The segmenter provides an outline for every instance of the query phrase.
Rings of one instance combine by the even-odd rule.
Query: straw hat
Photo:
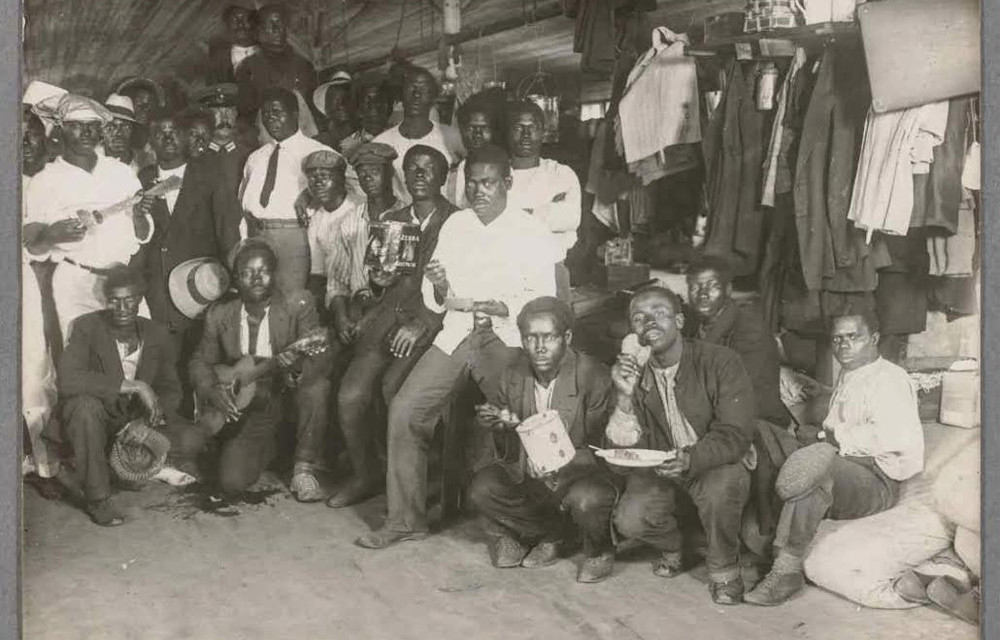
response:
[[[317,109],[324,115],[330,115],[326,113],[325,100],[326,93],[331,86],[351,85],[352,81],[352,77],[345,71],[340,70],[333,73],[329,80],[319,85],[314,91],[312,95],[313,102]]]
[[[220,298],[229,288],[229,272],[217,259],[204,257],[188,260],[178,265],[171,271],[168,281],[168,289],[174,305],[188,318],[196,318],[213,302]]]
[[[109,456],[109,463],[112,469],[121,480],[130,483],[139,483],[150,479],[162,469],[171,444],[166,436],[149,427],[146,419],[138,419],[129,423],[122,431],[131,430],[139,436],[138,443],[124,443],[120,438],[116,438]]]
[[[105,101],[105,107],[110,111],[116,119],[120,119],[135,123],[135,112],[133,102],[131,98],[118,94],[112,93]]]

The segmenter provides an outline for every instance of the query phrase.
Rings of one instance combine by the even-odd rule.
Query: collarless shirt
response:
[[[901,482],[921,472],[924,465],[924,441],[914,386],[906,370],[879,357],[874,362],[851,371],[842,370],[833,393],[824,426],[832,431],[840,446],[840,455],[847,456],[872,457],[887,476]]]
[[[116,345],[123,372],[124,378],[128,380],[134,380],[143,349],[143,345],[140,340],[137,347],[133,352],[129,350],[130,344],[116,340]]]
[[[268,142],[252,153],[247,159],[240,188],[240,199],[243,210],[256,218],[267,220],[295,220],[295,201],[307,186],[306,176],[302,170],[302,162],[309,154],[319,150],[334,151],[327,146],[298,132],[280,142]],[[276,146],[280,146],[274,187],[266,206],[260,205],[260,197],[264,186],[269,161]],[[246,224],[245,220],[240,223],[241,237],[246,238]]]
[[[555,295],[554,259],[549,232],[540,221],[523,211],[508,208],[488,225],[483,224],[472,208],[454,212],[442,226],[433,256],[445,269],[453,297],[478,301],[495,300],[505,303],[508,310],[508,317],[492,316],[493,332],[509,347],[520,347],[520,336],[515,320],[524,304],[540,296]],[[424,302],[429,310],[436,313],[445,312],[442,328],[433,344],[449,355],[474,329],[473,312],[447,310],[436,301],[432,283],[425,277],[422,285]]]
[[[257,357],[272,357],[272,352],[269,325],[269,315],[270,309],[268,305],[258,327],[255,344],[252,349],[250,345],[250,337],[249,316],[244,304],[240,306],[240,330],[239,334],[240,342],[240,351],[242,355],[246,355],[251,354]]]
[[[547,387],[536,380],[534,382],[534,396],[536,413],[541,413],[550,409],[553,392],[557,381],[554,378]]]
[[[432,121],[430,131],[420,138],[414,139],[405,137],[400,130],[400,125],[389,128],[374,138],[374,142],[385,143],[394,148],[398,154],[393,163],[394,172],[393,185],[394,194],[400,202],[408,204],[411,199],[405,187],[405,178],[403,170],[403,159],[407,151],[415,145],[420,144],[432,147],[444,154],[450,166],[466,154],[458,131],[453,127]]]
[[[57,221],[77,217],[77,210],[95,211],[127,200],[143,188],[137,176],[128,166],[113,158],[97,153],[97,161],[92,172],[68,163],[60,156],[32,178],[25,194],[24,223],[52,224]],[[116,263],[126,263],[153,234],[153,222],[151,216],[146,216],[150,232],[143,238],[136,237],[131,212],[121,212],[109,216],[88,231],[82,241],[61,243],[44,255],[28,254],[32,260],[44,260],[50,257],[55,261],[70,259],[82,265],[106,269]]]
[[[540,219],[554,236],[558,250],[562,253],[560,260],[565,257],[565,253],[576,243],[582,208],[580,182],[575,172],[569,167],[551,159],[542,158],[538,167],[512,170],[512,186],[508,193],[508,207],[528,210],[534,216]],[[464,175],[461,183],[464,190]]]
[[[307,233],[310,248],[311,264],[311,275],[327,276],[335,250],[337,227],[342,219],[359,206],[350,197],[345,197],[341,205],[331,212],[321,207],[307,208],[309,222]]]
[[[679,363],[666,368],[651,367],[659,394],[667,419],[669,428],[675,448],[680,449],[695,445],[698,440],[697,434],[679,409],[675,393],[676,375],[679,367]]]

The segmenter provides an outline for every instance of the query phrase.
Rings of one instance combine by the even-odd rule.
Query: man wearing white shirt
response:
[[[298,101],[291,91],[277,87],[264,91],[260,115],[264,126],[274,140],[263,145],[247,159],[240,191],[240,198],[245,218],[240,227],[241,237],[259,236],[272,245],[279,259],[280,269],[276,277],[278,289],[287,294],[304,289],[310,272],[309,248],[306,228],[295,215],[295,202],[307,185],[307,180],[302,168],[302,162],[310,153],[320,150],[331,150],[328,146],[307,137],[299,130]]]
[[[524,101],[512,105],[508,114],[508,137],[513,173],[513,185],[509,195],[508,206],[525,210],[542,221],[552,234],[559,261],[566,259],[566,253],[576,243],[581,217],[581,190],[578,176],[571,168],[552,159],[542,158],[540,154],[545,130],[545,118],[540,108],[532,102]],[[556,275],[561,298],[568,296],[570,283],[568,271],[560,263]]]
[[[496,405],[500,374],[516,354],[521,341],[515,319],[525,303],[537,297],[554,294],[553,262],[548,230],[527,212],[507,208],[506,196],[511,183],[509,159],[504,151],[493,146],[475,150],[467,162],[467,196],[473,208],[454,213],[442,227],[432,261],[426,266],[423,287],[424,302],[431,311],[444,312],[443,327],[394,398],[389,409],[388,444],[388,518],[383,528],[357,539],[360,546],[381,549],[401,541],[420,539],[427,536],[426,499],[427,449],[441,413],[465,381],[473,380],[491,403]]]
[[[881,358],[878,351],[879,334],[876,318],[857,313],[832,318],[831,340],[835,356],[842,368],[822,430],[814,430],[816,442],[790,455],[778,477],[775,490],[784,501],[775,537],[775,562],[769,574],[744,598],[749,603],[765,606],[780,605],[804,587],[803,559],[822,519],[827,517],[840,520],[860,518],[890,509],[898,502],[901,482],[921,473],[924,465],[924,442],[914,385],[904,369]]]
[[[59,263],[53,276],[53,295],[63,340],[68,342],[71,322],[78,316],[105,308],[101,282],[113,266],[125,264],[152,235],[154,225],[148,211],[153,199],[147,198],[134,208],[108,215],[88,226],[78,217],[78,210],[93,212],[128,199],[141,189],[141,184],[133,171],[125,164],[96,152],[102,133],[102,126],[113,118],[106,108],[89,98],[67,94],[52,103],[36,105],[35,111],[40,117],[49,119],[62,128],[63,154],[34,176],[25,193],[24,244],[32,261],[43,261],[50,258]]]
[[[407,72],[403,87],[403,102],[404,118],[400,124],[385,131],[375,137],[374,141],[386,144],[394,148],[397,154],[394,166],[395,174],[393,184],[394,193],[399,200],[409,204],[409,195],[405,187],[405,178],[402,160],[409,148],[417,144],[422,144],[436,149],[445,155],[451,165],[466,154],[459,134],[453,127],[432,121],[429,114],[439,91],[437,82],[428,70],[420,67],[414,67]]]

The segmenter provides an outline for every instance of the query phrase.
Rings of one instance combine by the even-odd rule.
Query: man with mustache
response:
[[[820,522],[827,517],[839,520],[860,518],[890,509],[898,502],[901,483],[921,472],[924,465],[924,441],[914,384],[904,369],[880,357],[877,319],[873,314],[849,313],[831,319],[831,340],[835,357],[842,367],[822,429],[810,429],[815,442],[791,454],[779,475],[776,489],[784,501],[775,538],[775,559],[771,572],[745,597],[748,603],[764,606],[780,605],[804,588],[803,561]]]
[[[327,421],[327,403],[330,390],[330,359],[327,354],[309,356],[283,354],[289,345],[315,331],[319,326],[318,314],[310,296],[302,291],[285,295],[276,286],[274,276],[281,263],[266,241],[251,237],[234,248],[230,266],[240,296],[217,301],[206,312],[204,332],[189,364],[189,373],[199,399],[201,416],[223,414],[227,421],[219,435],[222,441],[218,472],[219,488],[225,501],[237,501],[258,478],[275,456],[279,428],[292,406],[297,426],[291,491],[299,501],[308,502],[322,500],[323,494],[315,474],[323,459]],[[278,371],[256,381],[256,394],[247,407],[239,409],[232,387],[221,384],[213,367],[218,364],[231,365],[249,354],[258,362],[275,357]]]
[[[426,511],[427,451],[441,413],[464,383],[474,381],[491,404],[497,404],[500,375],[517,352],[521,339],[514,320],[528,300],[555,293],[551,244],[547,228],[528,213],[507,207],[506,194],[511,185],[510,164],[506,151],[490,146],[474,150],[466,164],[466,195],[473,207],[453,213],[442,228],[432,260],[426,265],[422,289],[424,303],[431,311],[444,313],[442,328],[390,403],[388,426],[388,518],[383,527],[356,540],[359,545],[378,550],[402,541],[423,539],[429,533]]]
[[[143,274],[148,284],[146,299],[152,318],[167,330],[177,351],[176,359],[184,368],[197,343],[202,323],[186,316],[173,303],[169,288],[169,276],[174,267],[193,258],[212,257],[224,261],[230,249],[238,242],[239,206],[236,196],[203,159],[189,160],[188,132],[182,115],[160,110],[151,114],[149,122],[150,142],[156,154],[157,164],[143,169],[138,176],[145,189],[173,177],[181,179],[180,188],[156,199],[149,210],[156,226],[151,240],[132,258],[131,264]],[[191,417],[194,409],[192,391],[185,368],[179,376],[184,385],[183,414]]]
[[[213,123],[212,135],[205,155],[211,165],[215,165],[221,172],[226,182],[234,192],[238,190],[246,160],[257,146],[256,134],[248,122],[239,116],[236,103],[238,88],[232,82],[207,86],[194,95],[198,105],[212,115]]]
[[[648,543],[661,553],[653,568],[654,574],[668,579],[684,572],[681,560],[682,536],[676,516],[677,492],[686,493],[694,504],[708,540],[707,562],[712,600],[719,605],[740,603],[744,591],[739,562],[741,515],[749,495],[752,458],[748,457],[754,426],[754,395],[751,381],[737,354],[725,347],[680,337],[685,321],[679,296],[662,287],[652,286],[636,292],[629,304],[629,321],[641,344],[650,347],[649,361],[643,365],[632,353],[621,353],[611,371],[617,394],[616,407],[605,430],[609,442],[618,447],[636,447],[670,452],[671,456],[657,468],[635,470],[627,475],[625,490],[615,510],[614,523],[621,535]]]
[[[118,160],[96,152],[104,125],[112,120],[112,115],[104,106],[88,98],[67,93],[60,98],[35,105],[34,112],[60,126],[64,149],[61,156],[34,176],[25,193],[23,243],[32,261],[52,260],[57,263],[53,277],[53,295],[63,342],[69,340],[71,324],[78,316],[105,308],[101,284],[111,268],[126,263],[153,234],[153,222],[148,212],[153,198],[147,198],[130,210],[84,224],[80,216],[127,200],[141,190],[141,184],[133,171]]]
[[[603,432],[615,398],[607,366],[571,348],[573,315],[567,304],[555,298],[541,297],[526,304],[518,317],[523,352],[503,373],[499,388],[499,404],[479,407],[478,420],[492,431],[497,460],[477,472],[469,486],[469,497],[477,512],[485,517],[493,529],[489,555],[497,568],[549,566],[557,561],[567,531],[563,523],[563,512],[567,512],[582,533],[585,559],[577,572],[577,582],[596,583],[611,575],[614,557],[609,520],[617,497],[616,480],[595,457],[590,445],[602,445]],[[543,477],[528,457],[516,431],[522,419],[550,410],[557,412],[575,449],[565,466]]]
[[[259,236],[269,242],[278,256],[280,269],[276,275],[278,289],[289,295],[305,288],[310,271],[308,238],[305,225],[295,216],[295,202],[307,185],[306,177],[302,170],[302,161],[311,153],[322,150],[332,151],[328,146],[306,136],[299,128],[298,102],[291,91],[274,86],[262,94],[261,114],[263,125],[273,139],[252,153],[246,163],[240,188],[240,198],[245,220],[240,226],[241,237]]]
[[[440,193],[447,171],[447,160],[439,151],[424,145],[415,145],[408,150],[403,162],[407,187],[412,199],[411,206],[386,213],[380,220],[411,223],[420,227],[417,266],[413,273],[388,272],[378,268],[371,269],[369,278],[372,296],[355,314],[360,317],[354,353],[338,392],[338,421],[346,442],[355,476],[327,500],[330,507],[348,506],[376,495],[384,485],[384,477],[372,452],[373,431],[372,420],[367,419],[379,397],[388,404],[414,365],[430,344],[440,327],[440,317],[425,307],[420,292],[424,269],[435,249],[440,229],[455,209]]]
[[[212,39],[209,44],[209,67],[207,79],[207,84],[224,83],[231,83],[235,81],[235,73],[246,59],[260,50],[255,41],[256,15],[252,2],[240,2],[227,5],[223,12],[222,19],[225,26],[225,37]]]
[[[450,165],[466,154],[460,135],[453,127],[435,122],[430,119],[430,113],[440,89],[436,80],[429,70],[421,67],[412,67],[407,69],[403,86],[403,107],[404,117],[400,124],[384,131],[375,138],[375,142],[386,144],[395,149],[398,155],[394,165],[395,173],[393,183],[393,189],[397,198],[404,202],[409,202],[409,196],[405,188],[405,177],[402,164],[402,157],[412,145],[421,144],[435,148],[447,158]]]

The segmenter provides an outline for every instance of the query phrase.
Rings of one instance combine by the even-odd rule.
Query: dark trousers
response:
[[[176,354],[177,371],[178,379],[181,383],[182,393],[179,409],[180,414],[184,417],[190,419],[194,419],[195,396],[188,369],[188,364],[201,338],[204,323],[202,319],[197,321],[178,322],[168,326],[169,333],[172,341],[170,346]]]
[[[710,576],[716,581],[725,581],[738,576],[741,516],[750,493],[750,474],[740,462],[709,469],[695,478],[677,481],[658,477],[648,472],[635,472],[628,475],[625,490],[614,513],[615,528],[625,537],[640,540],[662,551],[680,552],[682,547],[682,536],[675,514],[677,508],[676,491],[682,491],[689,495],[696,508],[707,537],[708,549],[706,560]]]
[[[286,401],[295,401],[296,427],[295,464],[310,467],[317,466],[323,459],[327,421],[327,402],[330,391],[330,381],[322,377],[296,389],[290,393],[259,395],[245,408],[239,421],[225,428],[219,463],[219,486],[225,494],[239,494],[259,479],[260,475],[276,455],[278,430],[284,419]]]
[[[351,360],[341,381],[337,399],[338,420],[355,475],[359,478],[369,478],[375,474],[372,446],[380,421],[372,419],[378,398],[376,394],[380,392],[386,408],[402,385],[407,376],[422,355],[425,349],[415,349],[407,358],[394,358],[382,344],[375,348],[359,349]]]
[[[463,384],[471,378],[483,393],[488,402],[496,404],[501,373],[519,351],[507,346],[491,330],[477,330],[472,333],[449,355],[432,345],[422,356],[390,404],[388,426],[388,458],[387,487],[388,517],[385,525],[390,531],[417,532],[427,530],[426,505],[428,452],[436,426],[443,412]]]
[[[491,522],[513,533],[515,537],[530,544],[546,541],[561,541],[563,537],[563,514],[567,512],[582,534],[585,554],[590,558],[611,548],[610,517],[618,494],[609,480],[596,473],[575,480],[556,494],[538,479],[526,478],[520,483],[514,481],[506,469],[498,465],[491,465],[477,472],[469,487],[469,500],[479,514]]]
[[[72,452],[75,474],[87,500],[95,502],[111,496],[110,475],[107,454],[109,446],[117,432],[130,421],[144,415],[138,403],[122,397],[112,402],[91,395],[79,395],[67,399],[62,405],[62,439]],[[169,438],[171,445],[170,458],[173,463],[191,462],[204,446],[207,436],[198,426],[175,415],[166,425],[156,429]]]
[[[838,455],[834,457],[826,472],[818,475],[816,481],[800,493],[784,503],[779,520],[775,540],[775,547],[800,558],[804,557],[823,517],[838,520],[856,519],[884,511],[895,505],[899,496],[899,483],[887,477],[875,464],[872,458],[846,458]]]

